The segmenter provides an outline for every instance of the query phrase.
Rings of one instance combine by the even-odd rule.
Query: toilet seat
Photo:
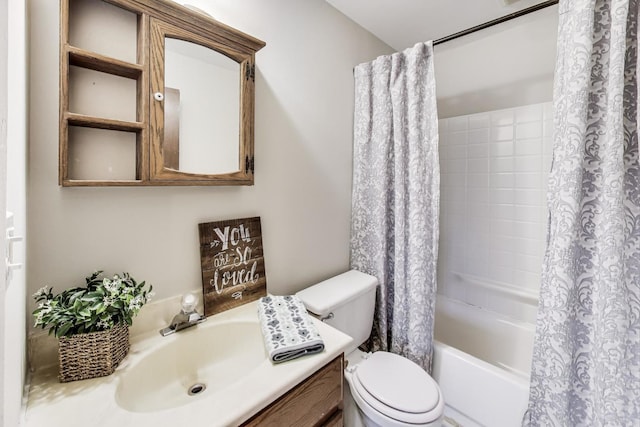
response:
[[[356,400],[360,400],[376,412],[373,416],[380,415],[401,423],[417,425],[424,425],[434,422],[441,417],[444,406],[437,383],[421,368],[413,362],[401,356],[389,352],[378,351],[357,365],[348,378],[352,390],[357,396]]]

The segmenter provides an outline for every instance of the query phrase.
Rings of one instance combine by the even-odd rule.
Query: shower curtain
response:
[[[412,48],[355,67],[354,162],[351,243],[351,267],[377,277],[379,284],[371,344],[375,350],[381,349],[403,355],[430,372],[431,365],[433,325],[436,290],[436,271],[438,240],[439,191],[438,132],[432,43],[418,43]]]
[[[638,98],[637,53],[638,0],[561,0],[557,66],[554,93],[554,150],[548,197],[550,212],[547,247],[544,262],[531,377],[529,406],[523,425],[536,426],[640,426],[640,167],[638,157]]]

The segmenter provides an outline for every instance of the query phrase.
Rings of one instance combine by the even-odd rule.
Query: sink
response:
[[[151,412],[175,408],[205,397],[214,395],[247,376],[261,364],[268,361],[258,320],[221,322],[212,324],[208,322],[160,339],[165,341],[131,365],[122,370],[116,392],[116,401],[121,408],[133,412]]]

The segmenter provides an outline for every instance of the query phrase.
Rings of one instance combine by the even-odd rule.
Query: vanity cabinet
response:
[[[254,109],[255,53],[265,46],[264,42],[219,22],[205,14],[166,0],[60,0],[60,78],[59,185],[66,186],[224,185],[253,185],[254,176]]]
[[[244,427],[262,427],[266,426],[281,427],[289,426],[304,427],[322,426],[327,427],[338,427],[343,425],[342,415],[343,397],[343,376],[344,358],[341,354],[284,395],[276,401],[243,424]]]

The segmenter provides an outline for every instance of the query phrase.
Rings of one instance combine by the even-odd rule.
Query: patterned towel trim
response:
[[[260,298],[258,305],[258,315],[260,320],[265,346],[273,363],[279,363],[307,355],[322,352],[324,348],[324,343],[303,304],[297,296],[267,296]]]

